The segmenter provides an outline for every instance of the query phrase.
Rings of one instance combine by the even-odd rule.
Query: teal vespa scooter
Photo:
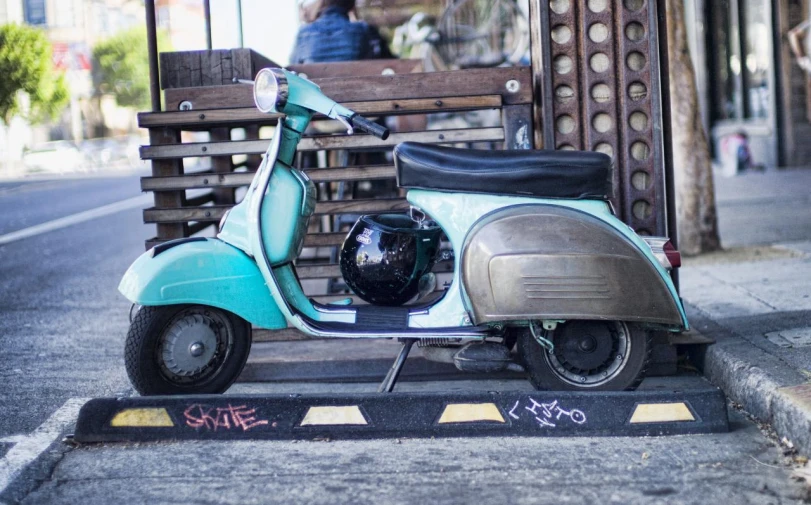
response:
[[[461,370],[479,372],[524,369],[535,388],[558,390],[626,390],[640,383],[648,361],[651,331],[681,332],[689,325],[668,271],[680,264],[679,254],[665,237],[641,237],[615,217],[609,203],[611,159],[592,152],[467,150],[405,142],[393,151],[399,187],[408,188],[410,215],[363,216],[347,236],[340,261],[346,281],[370,305],[321,304],[305,296],[294,266],[315,207],[316,189],[305,173],[292,166],[298,142],[314,114],[320,114],[385,140],[389,131],[324,96],[316,84],[287,70],[263,68],[254,81],[254,99],[262,113],[283,112],[266,154],[242,202],[223,217],[216,238],[193,237],[160,244],[139,257],[124,275],[119,290],[140,308],[132,320],[126,342],[125,365],[132,383],[141,395],[222,393],[237,379],[249,355],[252,326],[270,329],[293,327],[312,337],[399,339],[404,345],[379,391],[390,391],[414,341],[427,359],[455,364]],[[386,297],[400,288],[391,279],[405,279],[409,285],[430,285],[430,266],[440,253],[437,229],[449,240],[455,265],[451,284],[435,299],[409,304]]]

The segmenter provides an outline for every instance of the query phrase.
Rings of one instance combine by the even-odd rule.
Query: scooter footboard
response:
[[[499,321],[537,319],[600,319],[656,323],[677,327],[684,327],[683,316],[666,272],[653,262],[635,241],[604,221],[578,210],[552,205],[524,205],[504,209],[483,218],[468,234],[463,253],[462,283],[471,304],[475,324]]]
[[[213,306],[230,311],[256,326],[271,329],[283,328],[287,326],[286,320],[273,299],[255,262],[242,251],[218,239],[190,238],[165,243],[147,251],[133,263],[125,274],[119,286],[119,291],[134,303],[147,306],[182,304],[197,304]]]

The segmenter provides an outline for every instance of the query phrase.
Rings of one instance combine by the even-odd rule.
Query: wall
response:
[[[21,0],[0,0],[0,24],[11,23],[23,23],[23,6]]]

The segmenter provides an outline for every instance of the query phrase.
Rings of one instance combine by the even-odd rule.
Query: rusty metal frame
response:
[[[624,221],[641,234],[675,236],[672,185],[672,157],[669,144],[669,89],[663,75],[667,75],[667,51],[663,0],[612,0],[594,1],[536,0],[539,6],[533,29],[540,30],[540,47],[532,49],[540,52],[541,69],[537,69],[540,91],[543,140],[546,148],[597,150],[611,155],[615,161],[613,203]]]

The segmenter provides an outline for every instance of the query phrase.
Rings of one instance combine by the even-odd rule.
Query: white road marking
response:
[[[69,424],[75,421],[80,408],[90,399],[84,398],[72,398],[67,401],[38,428],[28,435],[7,437],[1,441],[16,442],[0,461],[0,494],[22,472],[24,468],[34,461],[59,437],[63,429]]]
[[[29,191],[33,191],[57,187],[64,185],[64,181],[54,180],[47,180],[43,181],[23,182],[18,185],[2,188],[0,188],[0,197],[9,194]],[[6,181],[0,181],[1,183]]]
[[[152,203],[152,196],[147,194],[135,197],[99,207],[67,216],[3,235],[0,235],[0,245],[4,245],[9,243],[66,227],[133,208],[143,207]]]

